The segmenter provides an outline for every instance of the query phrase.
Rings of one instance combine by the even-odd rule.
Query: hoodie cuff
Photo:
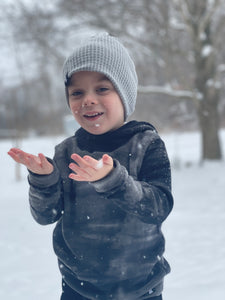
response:
[[[29,183],[34,186],[41,187],[49,187],[57,183],[60,177],[60,175],[57,167],[54,161],[49,158],[47,158],[49,162],[53,165],[54,168],[52,173],[50,174],[45,175],[41,175],[34,173],[29,170],[27,171],[29,172],[28,179]]]
[[[110,190],[113,190],[118,187],[116,186],[120,186],[122,185],[126,176],[126,169],[122,166],[120,164],[117,160],[114,160],[114,167],[113,171],[108,174],[107,176],[102,179],[95,182],[91,182],[91,184],[99,194],[100,193],[110,192]]]

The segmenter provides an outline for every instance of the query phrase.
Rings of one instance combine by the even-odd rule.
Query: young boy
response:
[[[58,260],[63,282],[62,300],[88,299],[117,300],[162,299],[163,278],[171,270],[163,255],[165,243],[161,230],[161,225],[172,209],[171,181],[170,166],[164,144],[152,125],[148,123],[133,121],[125,123],[127,117],[133,113],[135,107],[137,87],[137,76],[133,62],[124,46],[115,38],[105,34],[100,34],[89,39],[76,48],[72,54],[65,62],[63,71],[68,104],[74,117],[81,127],[74,135],[56,146],[54,159],[45,158],[43,154],[35,156],[14,148],[9,151],[9,155],[17,162],[25,165],[29,171],[30,192],[29,196],[31,211],[34,218],[39,224],[49,224],[57,221],[53,236],[53,244]]]

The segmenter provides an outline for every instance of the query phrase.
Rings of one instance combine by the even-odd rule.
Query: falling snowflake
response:
[[[103,166],[103,162],[101,158],[96,165],[95,168],[98,169],[102,168]]]

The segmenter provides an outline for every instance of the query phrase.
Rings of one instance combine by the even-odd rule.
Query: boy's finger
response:
[[[38,156],[40,160],[41,165],[44,166],[48,163],[48,161],[45,156],[41,153],[39,153]]]
[[[77,181],[86,181],[88,180],[83,177],[79,175],[72,173],[70,173],[69,176],[69,178],[74,180]]]
[[[69,168],[73,171],[78,175],[82,176],[88,179],[89,177],[93,175],[94,169],[90,167],[86,166],[87,167],[81,167],[74,163],[71,163],[69,166]]]
[[[42,169],[45,173],[45,174],[49,174],[53,172],[54,168],[52,164],[52,163],[49,162],[44,154],[40,153],[39,152],[38,156],[40,160],[40,164]]]
[[[17,148],[12,148],[8,151],[11,153],[17,154],[22,151],[23,150],[21,150]]]
[[[19,162],[25,165],[27,165],[27,159],[28,155],[24,152],[23,151],[19,151],[18,154],[16,154],[19,160]]]
[[[39,167],[38,163],[37,162],[33,156],[29,155],[26,157],[26,165],[28,169],[35,173],[38,171]]]
[[[78,165],[80,161],[81,163],[82,158],[77,154],[75,153],[71,155],[71,157]]]
[[[84,156],[83,159],[92,167],[96,169],[100,168],[98,167],[99,161],[95,159],[90,156]]]
[[[20,161],[19,162],[19,158],[13,151],[9,150],[11,151],[8,151],[8,155],[17,162],[19,163]]]
[[[22,160],[23,156],[22,155],[23,150],[22,152],[21,150],[16,148],[11,148],[13,149],[10,149],[8,153],[15,161],[19,163],[23,163]]]
[[[81,168],[86,168],[84,169],[89,168],[91,167],[89,163],[87,161],[77,154],[72,154],[71,157],[79,166]]]
[[[103,164],[113,166],[113,161],[112,157],[106,154],[104,154],[102,158]]]

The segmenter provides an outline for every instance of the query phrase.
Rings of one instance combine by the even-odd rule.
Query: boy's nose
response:
[[[83,105],[87,106],[95,104],[99,103],[98,102],[96,95],[92,94],[94,93],[89,93],[89,95],[88,93],[84,99],[83,104]]]

